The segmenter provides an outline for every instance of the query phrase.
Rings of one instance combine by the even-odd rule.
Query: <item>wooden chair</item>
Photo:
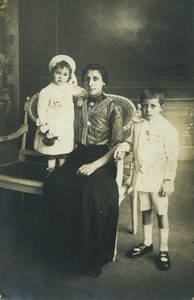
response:
[[[133,156],[131,152],[125,158],[117,162],[117,174],[116,179],[118,187],[119,193],[119,207],[123,200],[132,192],[131,183],[132,176],[133,170]],[[117,103],[121,106],[123,113],[124,124],[123,129],[124,138],[127,138],[131,133],[131,126],[139,111],[136,110],[135,106],[132,101],[125,97],[120,96],[111,94],[106,95],[109,96]],[[137,198],[131,193],[131,211],[132,229],[132,233],[135,234],[137,233]],[[113,261],[115,261],[117,253],[117,249],[118,231],[117,232]]]
[[[131,152],[123,159],[118,161],[117,164],[117,174],[116,179],[119,191],[119,206],[120,206],[123,200],[132,192],[131,183],[132,176],[133,170],[133,156]],[[135,107],[135,106],[131,100],[125,97],[111,94],[107,94],[107,96],[109,96],[121,106],[123,113],[124,124],[123,129],[124,138],[127,138],[131,133],[131,126],[133,122],[133,120],[137,118],[139,115],[139,111],[140,107],[139,106],[137,111]],[[137,233],[137,199],[136,195],[132,194],[131,195],[131,211],[132,229],[132,233],[135,234]]]
[[[47,165],[46,161],[42,162],[37,161],[36,157],[44,156],[32,149],[27,149],[26,144],[27,135],[29,131],[29,117],[32,122],[36,122],[37,116],[37,105],[39,92],[30,98],[28,97],[24,106],[24,119],[23,123],[17,131],[12,133],[9,135],[0,137],[0,143],[4,143],[11,140],[21,138],[21,145],[19,149],[18,160],[0,166],[0,188],[3,188],[18,191],[23,193],[27,193],[39,195],[43,195],[43,183],[47,175],[47,171],[46,169]],[[128,155],[127,157],[117,163],[117,176],[116,180],[119,188],[119,206],[130,191],[130,183],[132,174],[133,164],[131,155]],[[120,105],[123,112],[124,121],[123,132],[125,138],[130,134],[130,130],[133,120],[136,115],[136,109],[133,103],[128,98],[111,94],[107,94],[107,96],[111,97],[113,101]],[[135,234],[137,230],[137,204],[132,202],[132,232]]]
[[[4,143],[11,140],[21,138],[21,145],[19,149],[18,159],[17,160],[0,166],[0,187],[25,193],[29,193],[33,194],[42,195],[43,191],[43,182],[46,177],[47,173],[46,168],[46,163],[40,162],[35,160],[34,157],[40,156],[42,155],[34,150],[26,148],[26,142],[27,134],[29,130],[29,121],[28,116],[35,123],[37,116],[36,110],[38,97],[38,94],[35,94],[30,100],[29,96],[24,106],[24,119],[23,123],[17,131],[12,133],[9,135],[0,137],[0,143]]]

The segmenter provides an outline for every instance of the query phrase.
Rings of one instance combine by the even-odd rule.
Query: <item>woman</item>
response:
[[[107,84],[108,80],[107,73],[103,66],[96,64],[90,64],[82,71],[82,79],[89,96],[81,108],[75,108],[75,124],[76,148],[69,156],[65,164],[49,176],[45,184],[44,192],[45,196],[45,227],[50,244],[65,261],[76,263],[83,267],[84,271],[88,274],[96,276],[100,275],[102,271],[102,266],[112,260],[114,252],[118,218],[118,188],[115,180],[116,172],[115,164],[112,158],[114,152],[114,157],[120,158],[124,156],[129,144],[123,142],[123,117],[121,107],[103,93],[103,87]],[[119,148],[118,143],[122,143]]]

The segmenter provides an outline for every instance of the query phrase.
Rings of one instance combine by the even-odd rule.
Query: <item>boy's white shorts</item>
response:
[[[140,210],[143,211],[149,210],[153,208],[156,214],[161,215],[166,214],[168,211],[168,202],[169,204],[168,196],[164,197],[161,197],[157,194],[159,193],[140,192],[139,190],[138,195],[140,206]]]

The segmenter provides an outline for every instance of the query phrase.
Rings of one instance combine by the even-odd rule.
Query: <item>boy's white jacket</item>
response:
[[[177,162],[179,150],[178,135],[177,131],[161,114],[157,118],[152,121],[149,121],[145,119],[134,121],[132,133],[128,140],[132,145],[133,149],[134,161],[134,169],[132,183],[133,188],[139,191],[158,193],[165,178],[166,179],[174,181],[176,173],[177,166]]]

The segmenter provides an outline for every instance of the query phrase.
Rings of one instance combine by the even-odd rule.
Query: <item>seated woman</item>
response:
[[[49,242],[49,246],[65,261],[75,263],[81,266],[86,273],[91,275],[98,276],[102,273],[102,266],[113,260],[118,218],[118,188],[115,180],[116,174],[116,168],[113,158],[113,154],[119,158],[125,156],[125,150],[122,146],[129,146],[123,139],[123,117],[121,107],[109,97],[103,93],[103,87],[107,84],[108,80],[106,71],[103,66],[96,64],[90,64],[82,71],[82,79],[89,96],[88,100],[84,102],[82,108],[75,107],[75,125],[76,147],[73,152],[69,154],[65,164],[52,173],[47,179],[44,186],[44,229]],[[118,143],[122,143],[120,148]]]

